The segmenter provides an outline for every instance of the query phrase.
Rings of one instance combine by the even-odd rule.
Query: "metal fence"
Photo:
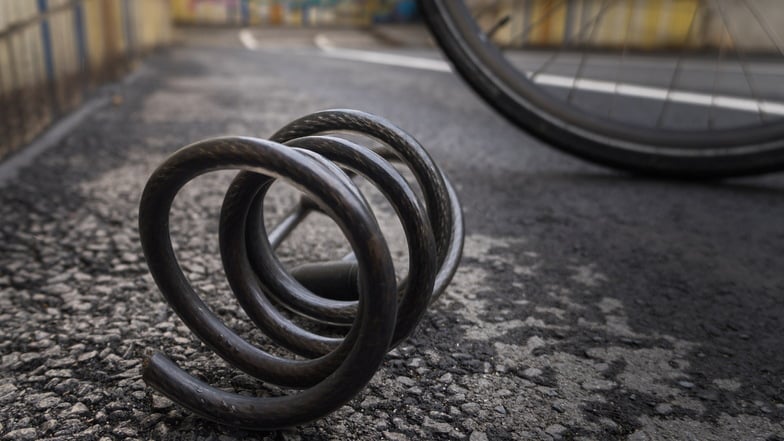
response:
[[[0,159],[32,140],[58,116],[80,104],[89,89],[126,71],[136,57],[171,40],[169,0],[0,0]]]
[[[240,26],[264,25],[279,26],[368,26],[376,22],[406,22],[417,18],[416,0],[171,0],[175,23],[192,25],[197,24]]]

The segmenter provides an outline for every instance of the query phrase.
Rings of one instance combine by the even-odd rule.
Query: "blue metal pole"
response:
[[[127,51],[130,57],[133,58],[135,51],[135,36],[134,21],[131,12],[131,8],[129,0],[123,0],[124,23],[127,46]]]
[[[242,24],[246,26],[249,25],[250,21],[250,15],[249,0],[242,0],[241,2],[241,6]]]
[[[88,57],[86,39],[86,33],[84,23],[84,16],[83,5],[81,1],[75,2],[74,11],[74,24],[76,32],[76,42],[79,61],[79,70],[82,76],[83,74],[82,89],[82,93],[86,93],[86,77],[88,65]]]
[[[57,97],[56,81],[54,67],[54,63],[52,51],[51,36],[51,32],[48,18],[41,19],[41,33],[46,77],[50,90],[52,110],[56,116],[60,113],[59,104]],[[37,0],[39,14],[43,16],[48,12],[48,0]]]

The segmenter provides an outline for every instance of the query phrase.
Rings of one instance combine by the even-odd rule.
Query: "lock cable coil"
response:
[[[196,336],[231,365],[264,382],[302,391],[278,397],[251,397],[221,390],[191,376],[160,352],[146,358],[142,372],[146,383],[178,404],[207,419],[237,427],[256,430],[270,430],[304,424],[336,410],[363,389],[380,366],[386,353],[411,335],[428,307],[449,284],[460,260],[464,236],[462,212],[453,187],[422,146],[413,137],[380,117],[354,110],[328,110],[304,116],[285,126],[268,140],[244,137],[223,137],[196,142],[175,152],[150,176],[141,199],[139,215],[140,240],[151,274],[167,302]],[[179,266],[172,245],[169,228],[169,214],[174,197],[187,182],[204,173],[226,169],[240,170],[228,189],[221,210],[219,232],[222,263],[232,292],[252,322],[279,346],[301,357],[287,359],[260,349],[227,327],[196,293]],[[334,219],[354,251],[343,260],[309,264],[287,271],[273,252],[310,212],[319,211]],[[381,191],[397,213],[406,236],[409,258],[408,275],[398,284],[388,246],[368,202],[352,180],[353,175],[363,176]],[[263,217],[264,198],[272,183],[279,178],[306,194],[276,227],[267,232]],[[324,132],[353,132],[380,141],[384,147],[371,149]],[[343,337],[325,336],[301,325],[302,319],[346,329]],[[409,167],[421,191],[422,201],[390,161],[399,161]]]

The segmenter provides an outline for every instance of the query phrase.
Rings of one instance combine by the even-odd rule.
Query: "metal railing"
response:
[[[415,0],[171,0],[174,20],[176,24],[197,25],[245,26],[263,25],[282,26],[368,26],[377,21],[408,21],[416,16]]]
[[[30,142],[60,115],[79,105],[91,88],[126,71],[136,57],[171,40],[169,0],[3,0],[0,4],[0,159]]]

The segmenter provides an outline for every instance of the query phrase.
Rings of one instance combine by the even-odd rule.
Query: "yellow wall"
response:
[[[169,0],[46,0],[47,13],[41,14],[37,0],[0,0],[0,110],[0,159],[34,138],[56,117],[79,104],[87,88],[124,71],[132,59],[158,46],[167,44],[171,39]]]
[[[707,25],[702,14],[694,15],[703,0],[631,0],[607,2],[603,0],[508,0],[499,2],[494,15],[482,18],[485,29],[504,16],[510,16],[512,20],[493,37],[502,45],[520,45],[551,46],[560,45],[568,41],[574,44],[597,47],[618,47],[626,44],[628,48],[643,49],[654,49],[715,44],[715,36],[706,32]],[[519,38],[524,29],[534,23],[526,39]],[[491,3],[480,0],[473,0],[473,5],[478,8]],[[689,31],[693,16],[695,20]]]
[[[314,25],[332,25],[365,26],[370,24],[372,19],[371,11],[378,10],[379,0],[354,1],[350,0],[323,0],[317,3],[292,0],[170,0],[172,16],[175,23],[190,25],[196,24],[205,25],[275,25],[300,26],[305,24]]]

